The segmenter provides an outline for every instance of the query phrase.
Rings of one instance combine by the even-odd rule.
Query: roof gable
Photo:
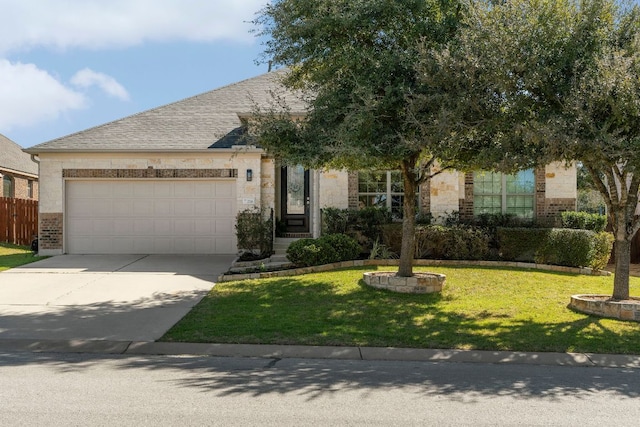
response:
[[[202,150],[221,148],[228,146],[228,139],[221,144],[215,144],[242,125],[239,114],[247,114],[254,109],[255,104],[266,105],[271,102],[271,93],[275,92],[285,97],[289,106],[295,112],[305,112],[305,106],[298,96],[285,90],[280,81],[286,69],[265,74],[226,86],[92,128],[31,147],[28,151],[34,153],[52,151],[117,151]]]
[[[8,170],[25,173],[31,175],[38,176],[38,164],[31,160],[30,155],[22,151],[22,148],[17,144],[8,138],[0,134],[0,168],[8,169]]]

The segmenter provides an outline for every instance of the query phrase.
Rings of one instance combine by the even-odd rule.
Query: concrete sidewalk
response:
[[[0,273],[0,339],[104,340],[123,341],[153,341],[159,338],[205,296],[213,286],[217,276],[228,269],[235,256],[193,255],[61,255],[29,264]]]
[[[127,341],[86,340],[36,340],[0,339],[0,352],[74,353],[138,355],[240,357],[279,359],[289,358],[318,359],[367,360],[467,363],[518,364],[536,365],[640,369],[640,356],[608,354],[522,352],[396,348],[273,345],[227,344],[183,343]]]

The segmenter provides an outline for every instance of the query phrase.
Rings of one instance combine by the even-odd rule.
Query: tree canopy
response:
[[[473,124],[461,114],[454,115],[454,120],[469,124],[473,134],[488,134],[510,154],[495,161],[540,164],[553,160],[580,161],[587,170],[607,205],[615,237],[616,269],[613,298],[628,299],[629,258],[630,242],[640,226],[635,214],[640,183],[640,159],[637,155],[640,149],[640,21],[637,7],[629,7],[614,0],[511,0],[503,3],[475,2],[468,8],[467,23],[446,56],[442,56],[438,64],[451,68],[454,81],[462,75],[470,75],[481,84],[472,85],[474,105],[480,105],[478,116],[485,118]]]
[[[422,90],[415,64],[420,48],[443,46],[456,33],[460,20],[462,4],[456,1],[436,2],[417,0],[394,2],[382,0],[279,0],[265,7],[254,22],[268,39],[264,56],[276,64],[289,67],[290,72],[284,82],[287,87],[300,90],[309,95],[310,109],[304,120],[293,122],[277,110],[271,114],[259,113],[261,142],[272,154],[309,167],[331,167],[352,169],[394,169],[402,171],[405,192],[403,242],[399,275],[411,276],[414,250],[415,197],[419,184],[440,170],[431,169],[436,159],[456,158],[448,153],[454,147],[443,144],[439,135],[426,135],[411,114],[409,99]]]

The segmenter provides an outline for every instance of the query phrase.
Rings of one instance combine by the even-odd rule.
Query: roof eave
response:
[[[25,149],[24,151],[30,154],[38,155],[42,154],[65,153],[83,153],[88,154],[111,153],[189,153],[238,153],[242,152],[253,153],[264,153],[265,149],[254,147],[237,146],[239,147],[226,148],[188,149],[169,149],[165,148],[147,149],[64,149],[60,148],[38,149]]]

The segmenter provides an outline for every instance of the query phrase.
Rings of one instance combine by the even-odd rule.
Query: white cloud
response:
[[[58,0],[54,1],[32,0],[0,0],[0,9],[5,18],[0,27],[0,53],[36,47],[43,47],[60,49],[75,48],[97,49],[111,47],[126,47],[149,41],[205,41],[228,40],[248,42],[254,39],[247,31],[253,27],[246,23],[255,17],[255,13],[264,6],[266,0],[79,0]]]
[[[71,82],[74,86],[85,89],[95,85],[99,87],[109,96],[125,101],[129,100],[129,95],[126,89],[112,77],[102,73],[96,72],[88,68],[86,68],[79,71],[71,78]]]
[[[33,64],[12,63],[7,60],[0,58],[0,114],[0,131],[6,131],[15,127],[24,127],[48,120],[54,120],[67,111],[85,108],[87,104],[87,100],[83,94],[67,87],[47,72],[38,68]]]

